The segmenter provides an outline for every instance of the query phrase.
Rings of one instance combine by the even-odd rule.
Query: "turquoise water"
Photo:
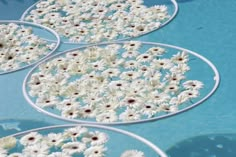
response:
[[[147,35],[137,38],[137,40],[166,43],[178,46],[192,50],[204,56],[213,62],[218,69],[221,75],[221,83],[216,93],[201,105],[193,109],[179,115],[154,122],[122,126],[117,127],[130,131],[144,137],[157,145],[165,151],[173,149],[176,145],[180,147],[188,147],[183,144],[188,139],[196,137],[201,137],[205,135],[214,134],[236,134],[236,129],[235,94],[236,83],[233,81],[236,74],[234,67],[236,67],[236,42],[236,19],[235,21],[236,13],[235,8],[236,4],[236,0],[227,0],[223,1],[217,0],[178,0],[179,4],[179,12],[177,16],[171,23],[157,31]],[[25,119],[21,122],[20,129],[23,130],[44,126],[51,124],[63,124],[64,122],[45,116],[31,108],[23,97],[21,90],[23,79],[30,69],[26,69],[18,72],[0,76],[0,121],[8,119]],[[0,19],[19,19],[25,9],[35,2],[34,0],[0,0]],[[5,130],[0,124],[0,137],[18,131],[11,127]],[[61,45],[59,52],[77,46],[66,45]],[[202,157],[217,157],[223,154],[218,154],[210,153],[216,156],[211,156],[203,153]],[[183,157],[176,149],[174,156],[171,153],[171,157]],[[201,142],[205,143],[204,138],[198,138]],[[224,154],[224,157],[234,157],[230,155]],[[194,144],[189,144],[191,148],[194,148]],[[35,123],[43,125],[29,125]],[[205,147],[212,147],[206,144]],[[208,149],[214,152],[215,149]]]

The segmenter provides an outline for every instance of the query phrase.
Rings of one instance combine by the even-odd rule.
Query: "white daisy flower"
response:
[[[23,138],[22,136],[19,142],[23,145],[25,146],[29,145],[33,145],[40,142],[42,139],[42,135],[36,132],[32,132],[28,134],[23,136]]]
[[[118,106],[119,102],[117,101],[116,101],[109,99],[104,99],[104,101],[99,104],[98,104],[97,108],[98,106],[98,112],[110,111],[115,110]]]
[[[130,108],[134,108],[138,109],[139,107],[143,105],[144,102],[143,102],[142,98],[138,97],[131,97],[127,96],[127,98],[126,96],[120,104],[122,106]]]
[[[189,57],[187,53],[183,51],[184,52],[178,52],[177,54],[173,55],[174,56],[170,59],[175,63],[180,64],[187,63],[189,61]]]
[[[149,94],[147,98],[148,101],[149,99],[150,104],[152,102],[156,104],[160,104],[166,102],[168,102],[170,100],[171,96],[168,94],[163,92],[161,93],[157,91],[154,91],[150,93]]]
[[[106,123],[113,122],[117,121],[118,118],[116,112],[112,111],[107,111],[109,112],[104,112],[100,114],[99,113],[96,117],[96,121],[98,122],[102,122]]]
[[[50,146],[54,146],[58,147],[61,146],[62,142],[63,144],[64,139],[62,133],[49,133],[45,138],[44,136],[44,141]]]
[[[123,47],[125,49],[128,51],[133,50],[131,51],[135,51],[138,50],[141,46],[141,42],[137,41],[130,41],[129,43],[125,43]]]
[[[168,103],[164,103],[159,106],[160,111],[166,112],[169,113],[173,110],[171,110],[171,105],[167,104]]]
[[[24,148],[22,151],[24,155],[24,156],[29,157],[33,156],[36,157],[40,157],[47,156],[49,152],[49,148],[50,149],[47,145],[41,143],[37,143],[37,144],[30,145]]]
[[[120,74],[120,70],[117,68],[111,68],[107,69],[101,73],[102,76],[107,77],[112,77],[110,78],[115,77],[116,77]]]
[[[108,87],[106,90],[106,93],[104,93],[105,101],[107,99],[115,102],[120,101],[120,98],[121,100],[123,96],[124,98],[125,93],[123,91],[119,90],[115,89],[117,88]],[[104,99],[103,101],[100,103],[103,103]],[[118,85],[119,87],[119,84]]]
[[[144,153],[140,151],[136,150],[128,150],[124,152],[123,152],[121,156],[119,157],[145,157]]]
[[[204,84],[203,86],[203,83],[197,80],[187,80],[189,81],[185,81],[183,84],[184,88],[187,89],[196,89],[197,90],[203,88]]]
[[[96,132],[89,132],[82,137],[82,142],[86,143],[90,143],[92,146],[105,144],[108,140],[109,139],[108,135],[104,133],[99,131],[94,131]]]
[[[141,113],[145,115],[149,118],[150,118],[156,114],[158,111],[159,113],[159,109],[156,105],[150,104],[145,104],[141,109],[140,113]]]
[[[194,89],[188,89],[190,90],[186,90],[180,93],[180,95],[183,95],[190,98],[195,98],[199,96],[199,91]]]
[[[97,113],[97,109],[96,109],[93,107],[87,105],[82,107],[79,109],[79,117],[84,118],[94,118],[95,117]]]
[[[114,68],[120,67],[123,66],[123,65],[125,61],[124,59],[111,59],[113,60],[108,60],[107,63],[109,67]]]
[[[122,53],[122,57],[125,58],[130,58],[137,57],[139,54],[139,52],[137,51],[128,50],[130,51],[126,51]]]
[[[126,80],[134,80],[138,78],[138,76],[139,78],[141,74],[139,72],[135,71],[126,71],[122,73],[121,72],[120,78]]]
[[[177,73],[170,73],[172,74],[168,73],[167,73],[164,78],[164,81],[167,81],[171,84],[179,84],[181,80],[185,79],[185,76],[183,74]]]
[[[70,154],[70,155],[75,154],[79,154],[83,152],[86,148],[86,144],[79,142],[67,142],[69,143],[64,143],[66,144],[62,145],[61,149],[62,147],[62,152]]]
[[[39,95],[39,96],[36,100],[36,105],[40,107],[52,107],[56,106],[59,102],[59,101],[58,97],[54,96],[46,95]]]
[[[126,62],[125,61],[124,68],[127,69],[135,69],[139,67],[141,65],[135,60],[130,60]]]
[[[163,55],[166,51],[164,48],[160,47],[152,47],[148,49],[147,52],[147,53],[151,53],[150,54],[155,56],[159,56]]]
[[[143,62],[141,63],[149,62],[153,59],[152,55],[145,53],[143,54],[141,54],[136,58],[138,62]]]
[[[119,115],[119,119],[123,121],[133,121],[141,119],[141,116],[139,112],[135,110],[131,109],[127,109]]]
[[[72,107],[68,108],[63,108],[61,112],[61,116],[66,118],[73,119],[78,117],[79,116],[79,112],[78,108]]]
[[[111,88],[113,88],[117,90],[125,90],[129,84],[127,81],[121,80],[116,80],[118,81],[114,81],[110,82],[108,86]]]
[[[106,148],[102,145],[98,145],[100,146],[94,146],[90,147],[84,151],[84,156],[87,157],[105,157],[105,153],[107,149],[108,148]]]
[[[167,93],[171,93],[171,94],[175,93],[179,90],[179,86],[175,84],[170,84],[165,87],[165,91],[163,92]]]
[[[65,99],[62,101],[57,105],[56,106],[56,107],[58,110],[62,110],[71,108],[75,108],[81,106],[79,102],[76,101],[76,99]]]
[[[171,60],[167,59],[157,59],[153,60],[153,62],[151,63],[151,67],[157,69],[169,69],[173,67],[173,62],[172,64]]]
[[[88,129],[84,127],[78,126],[77,127],[66,129],[64,132],[64,136],[69,137],[73,139],[80,137],[81,137],[86,133],[88,132]]]
[[[183,74],[190,70],[190,67],[186,64],[179,64],[176,66],[174,66],[170,68],[170,71],[173,73],[178,73]]]

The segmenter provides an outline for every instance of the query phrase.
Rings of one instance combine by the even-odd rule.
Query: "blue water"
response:
[[[163,28],[150,34],[137,38],[137,40],[157,42],[171,44],[186,48],[197,52],[212,61],[218,69],[221,75],[221,82],[220,86],[215,94],[201,105],[189,111],[179,115],[158,121],[148,123],[122,126],[117,127],[133,132],[146,138],[157,145],[164,150],[168,150],[177,145],[182,146],[181,141],[198,136],[213,134],[236,134],[236,128],[235,95],[236,83],[233,77],[236,77],[236,52],[235,54],[236,46],[236,12],[235,8],[236,4],[236,0],[226,0],[222,1],[218,0],[178,0],[180,9],[176,18],[169,24]],[[38,120],[52,124],[59,124],[66,123],[61,121],[45,116],[31,108],[24,99],[21,90],[22,82],[29,69],[26,69],[18,72],[0,76],[0,120],[9,119],[26,119],[34,121]],[[35,0],[0,0],[0,19],[18,19],[25,9],[35,2]],[[69,45],[61,45],[60,51],[73,47]],[[38,127],[34,125],[27,127],[22,127],[21,130]],[[179,153],[170,157],[183,157]],[[226,154],[223,157],[231,157]],[[217,156],[205,156],[208,157],[219,157]],[[0,136],[4,134],[0,132]],[[201,75],[200,70],[198,75]]]

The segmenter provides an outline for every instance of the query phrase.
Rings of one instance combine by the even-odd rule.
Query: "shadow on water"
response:
[[[3,119],[5,120],[0,120],[0,138],[6,136],[20,132],[36,128],[43,127],[51,125],[52,124],[48,123],[41,121],[29,120],[21,119],[23,120],[17,119],[19,120],[13,119]]]
[[[187,139],[176,144],[172,147],[167,150],[166,152],[169,156],[170,157],[181,157],[179,156],[186,157],[236,157],[236,134],[211,134],[209,135],[198,136],[191,138]]]

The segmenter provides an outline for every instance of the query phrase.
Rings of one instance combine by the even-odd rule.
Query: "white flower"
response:
[[[128,84],[128,82],[123,80],[116,80],[118,81],[113,81],[109,83],[109,87],[113,88],[117,90],[125,90],[123,89],[127,88]]]
[[[85,157],[105,157],[105,153],[107,149],[108,148],[106,148],[102,145],[98,145],[100,146],[93,146],[85,150],[84,153]]]
[[[164,48],[160,47],[152,47],[148,49],[147,52],[155,56],[159,56],[163,55],[166,51]]]
[[[92,65],[90,66],[94,67],[92,68],[96,70],[100,70],[100,71],[105,69],[105,64],[104,60],[101,60],[91,63]]]
[[[187,80],[189,81],[185,81],[183,84],[184,88],[187,89],[197,89],[195,90],[203,88],[203,83],[197,80]]]
[[[46,143],[50,146],[57,146],[57,147],[61,146],[62,142],[63,144],[64,139],[62,134],[60,133],[50,133],[44,138],[46,139],[44,139]]]
[[[126,150],[128,151],[123,152],[121,156],[119,157],[145,157],[143,152],[136,150]]]
[[[102,76],[107,77],[116,77],[120,74],[120,70],[116,68],[110,68],[106,69],[106,70],[102,72]]]
[[[40,157],[47,156],[49,152],[49,148],[46,144],[38,143],[36,144],[30,145],[24,148],[22,151],[24,155],[24,156],[29,157],[33,156],[36,157]]]
[[[78,109],[74,107],[69,107],[71,108],[63,108],[61,113],[62,117],[73,119],[78,117],[79,115],[79,110]]]
[[[82,139],[83,142],[85,143],[89,143],[94,146],[95,145],[100,145],[105,144],[108,140],[109,139],[107,134],[104,133],[99,131],[94,131],[96,132],[88,132],[87,135],[86,133]]]
[[[83,152],[86,148],[86,144],[79,142],[67,142],[69,143],[64,143],[66,144],[62,145],[62,152],[67,153],[72,155],[73,154],[78,154]]]
[[[141,54],[136,58],[138,62],[149,62],[153,59],[152,55],[145,53],[143,54]]]
[[[179,84],[181,80],[185,79],[185,76],[183,74],[177,73],[173,73],[169,74],[169,73],[165,75],[164,80],[165,81],[166,80],[171,84]]]
[[[63,110],[73,108],[77,108],[81,106],[79,102],[76,101],[76,99],[64,99],[64,100],[57,104],[56,107],[58,110]]]
[[[170,84],[165,87],[165,91],[163,92],[167,93],[171,93],[172,94],[178,91],[179,90],[179,86],[178,86],[175,84]]]
[[[174,73],[178,73],[183,74],[190,70],[190,67],[186,64],[179,64],[176,66],[171,67],[170,71]]]
[[[138,50],[141,46],[141,42],[135,41],[130,41],[129,43],[125,43],[123,47],[125,49],[128,51],[133,50],[131,51],[135,51]]]
[[[150,104],[145,104],[141,109],[140,113],[141,113],[148,116],[148,118],[150,118],[156,114],[158,111],[159,113],[159,109],[156,105]]]
[[[23,136],[22,138],[21,136],[20,142],[21,144],[26,146],[29,145],[33,145],[41,141],[42,139],[42,135],[36,132],[32,132],[28,134]]]
[[[138,120],[142,117],[141,116],[138,111],[131,109],[127,109],[119,115],[119,119],[123,121],[133,121]]]
[[[160,111],[171,113],[172,112],[176,112],[177,110],[175,106],[171,106],[170,104],[164,103],[159,106]]]
[[[126,62],[125,61],[124,68],[131,69],[135,69],[139,67],[141,65],[135,60],[130,60]]]
[[[125,97],[123,101],[122,101],[120,105],[123,106],[131,108],[138,108],[144,104],[142,103],[144,103],[140,97],[132,97],[128,96],[126,97]]]
[[[40,107],[52,107],[56,105],[59,101],[59,100],[56,96],[42,95],[43,96],[39,96],[36,101],[36,105],[38,105]]]
[[[139,72],[133,71],[126,71],[122,73],[121,72],[120,78],[126,80],[134,80],[138,78],[138,76],[139,78],[141,74]]]
[[[155,91],[154,91],[150,93],[149,94],[147,98],[148,102],[152,103],[150,102],[152,102],[156,104],[160,104],[166,102],[171,99],[170,95],[167,94],[163,92],[162,93]]]
[[[138,56],[139,52],[138,51],[128,50],[130,51],[126,51],[122,53],[122,57],[125,58],[132,58]]]
[[[178,52],[177,54],[173,55],[173,57],[171,59],[174,63],[181,64],[188,62],[189,58],[188,59],[188,54],[187,53],[183,51],[184,52]]]
[[[183,95],[190,98],[195,98],[199,96],[199,91],[198,90],[194,90],[193,88],[193,90],[191,89],[187,90],[186,90],[180,93],[180,95]]]
[[[99,113],[96,117],[96,121],[98,122],[102,122],[106,123],[113,122],[117,121],[118,117],[117,118],[116,112],[112,111],[107,111],[109,112],[104,112],[100,114]]]
[[[156,59],[151,63],[151,67],[153,68],[160,69],[169,69],[173,67],[173,62],[172,64],[171,60],[167,59],[157,59],[156,61]]]
[[[81,107],[79,111],[81,111],[79,113],[79,117],[86,118],[94,118],[95,117],[97,113],[96,109],[90,106],[86,105],[86,106]]]
[[[65,130],[65,136],[67,137],[71,137],[73,139],[80,137],[83,137],[81,136],[88,132],[88,129],[84,127],[78,126],[77,127],[71,128]]]

